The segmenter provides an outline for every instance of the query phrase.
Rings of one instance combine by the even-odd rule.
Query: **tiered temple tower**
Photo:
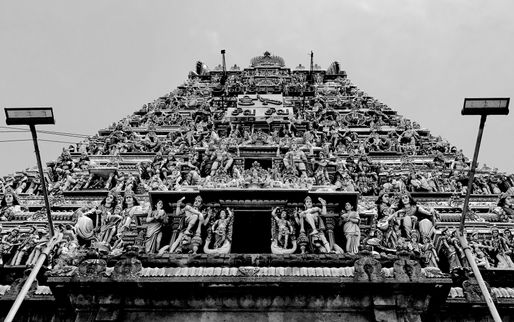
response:
[[[470,161],[454,146],[360,90],[335,61],[325,70],[319,66],[287,68],[283,58],[267,53],[252,59],[248,68],[218,66],[212,70],[199,61],[185,83],[83,142],[65,148],[57,160],[48,163],[44,179],[32,168],[2,178],[2,263],[0,270],[0,312],[5,315],[24,279],[24,271],[31,267],[48,238],[40,183],[43,179],[50,185],[52,215],[62,239],[27,297],[19,316],[26,319],[78,321],[157,320],[198,320],[315,321],[356,319],[361,321],[482,319],[489,313],[454,233],[460,219]],[[514,304],[512,210],[510,195],[514,190],[514,177],[483,165],[475,179],[468,218],[468,239],[503,317],[511,319]]]

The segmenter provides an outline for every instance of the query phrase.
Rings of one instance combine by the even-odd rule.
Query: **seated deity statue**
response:
[[[201,229],[205,219],[203,212],[200,210],[202,206],[202,197],[197,196],[193,204],[186,204],[182,210],[181,206],[185,198],[183,197],[177,201],[177,203],[175,215],[181,217],[178,229],[178,235],[173,241],[173,236],[169,246],[162,247],[159,251],[159,253],[163,253],[167,251],[171,253],[179,251],[184,252],[187,248],[192,253],[196,253],[198,249],[199,245],[192,245],[191,243],[193,239],[201,241]]]
[[[213,176],[215,175],[217,171],[222,171],[226,173],[231,167],[233,162],[233,158],[230,152],[228,152],[226,145],[220,145],[219,149],[215,150],[211,157],[212,163],[210,170],[210,175]]]
[[[332,252],[343,253],[344,251],[334,243],[332,247],[325,236],[325,225],[322,218],[327,213],[325,200],[318,198],[322,206],[321,208],[313,206],[312,200],[309,196],[305,198],[305,204],[304,202],[305,209],[299,213],[300,221],[306,222],[301,225],[300,232],[308,233],[310,245],[313,252],[326,253]]]

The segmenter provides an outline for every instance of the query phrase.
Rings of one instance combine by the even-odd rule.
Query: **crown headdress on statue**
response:
[[[13,195],[14,197],[18,197],[17,196],[14,189],[10,186],[6,187],[4,195],[9,194]]]
[[[118,193],[115,189],[111,189],[108,193],[108,194],[106,195],[111,196],[115,199],[118,197]],[[126,192],[125,196],[127,194]]]

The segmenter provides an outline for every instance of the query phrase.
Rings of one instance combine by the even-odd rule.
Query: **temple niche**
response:
[[[0,300],[9,303],[24,277],[24,270],[32,266],[48,241],[40,180],[48,182],[55,228],[61,239],[27,301],[36,316],[42,312],[39,302],[49,304],[56,320],[206,320],[321,320],[347,319],[374,320],[452,320],[469,308],[463,319],[487,316],[486,304],[476,291],[476,279],[466,270],[467,262],[456,234],[468,181],[469,160],[458,148],[359,89],[348,77],[342,62],[331,62],[326,70],[314,62],[290,69],[283,58],[267,51],[251,59],[249,65],[209,66],[199,60],[183,84],[79,143],[64,147],[56,160],[47,163],[43,179],[33,167],[0,178],[1,263],[0,282],[12,291],[0,292]],[[474,179],[466,232],[471,248],[505,318],[512,317],[511,309],[514,305],[513,210],[514,176],[483,164]]]

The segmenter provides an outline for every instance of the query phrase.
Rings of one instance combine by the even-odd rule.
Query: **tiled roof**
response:
[[[47,286],[38,286],[37,290],[35,292],[36,295],[52,295],[52,293],[49,287]]]
[[[0,285],[0,296],[6,295],[4,294],[9,290],[10,286],[11,285]]]
[[[506,287],[492,287],[491,290],[491,294],[496,296],[498,298],[514,298],[514,288]],[[464,293],[462,288],[460,287],[452,287],[448,296],[448,298],[456,299],[457,298],[465,298]]]
[[[39,286],[38,286],[34,294],[37,295],[43,296],[48,295],[53,295],[49,286],[41,285]],[[11,286],[9,285],[0,285],[0,296],[4,296]]]
[[[328,277],[354,277],[354,267],[263,267],[245,266],[243,267],[174,267],[160,268],[144,267],[141,272],[141,277],[187,277],[210,276],[254,276],[259,277],[270,276],[277,277],[281,276]],[[385,278],[393,278],[393,268],[382,268]],[[436,277],[438,276],[432,272],[422,269],[422,272],[427,278]],[[109,275],[111,268],[107,268],[107,274]]]

